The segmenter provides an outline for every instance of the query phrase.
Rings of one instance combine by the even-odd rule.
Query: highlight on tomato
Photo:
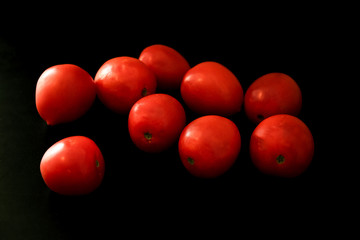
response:
[[[250,143],[250,154],[253,164],[262,172],[266,174],[282,177],[295,177],[301,175],[309,166],[312,160],[314,152],[314,142],[312,134],[306,124],[297,117],[285,114],[281,114],[277,115],[271,116],[259,123],[259,124],[254,130],[251,136]]]
[[[44,119],[48,125],[54,125],[73,121],[84,115],[91,107],[96,97],[96,91],[93,79],[84,69],[72,64],[62,64],[53,66],[47,69],[42,73],[37,82],[35,96],[36,107],[38,112],[42,119]]]
[[[100,100],[106,107],[115,112],[121,114],[128,114],[131,108],[136,101],[145,96],[155,93],[156,87],[156,78],[153,72],[142,62],[136,58],[123,56],[114,58],[107,61],[102,65],[96,74],[95,79],[97,94]]]
[[[52,145],[44,154],[40,163],[40,171],[45,184],[53,191],[59,194],[66,195],[80,195],[89,194],[99,187],[104,177],[105,165],[102,153],[94,141],[89,138],[82,136],[71,136],[61,140]]]

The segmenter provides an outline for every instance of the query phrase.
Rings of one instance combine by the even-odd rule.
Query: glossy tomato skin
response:
[[[96,89],[92,78],[84,69],[72,64],[62,64],[53,66],[47,69],[42,73],[37,82],[35,95],[36,107],[39,114],[46,122],[49,125],[54,125],[73,121],[85,114],[92,105],[96,96]]]
[[[299,119],[297,117],[285,114],[279,114],[267,118],[261,122],[259,124],[252,133],[250,143],[250,153],[252,161],[257,168],[263,173],[283,177],[295,177],[303,173],[308,167],[312,161],[314,150],[314,141],[311,133],[308,127]]]
[[[287,114],[297,116],[301,110],[302,102],[302,96],[300,88],[294,80],[289,76],[283,73],[268,73],[255,80],[249,87],[245,93],[244,104],[245,113],[250,120],[257,123],[270,116],[278,114]]]
[[[190,69],[190,65],[187,61],[179,52],[172,48],[164,45],[159,44],[155,44],[148,47],[143,50],[138,58],[147,65],[154,73],[156,75],[158,88],[163,89],[179,89],[182,79],[186,72]]]
[[[237,158],[241,147],[241,138],[240,133],[236,125],[230,120],[224,117],[215,115],[208,115],[196,119],[187,125],[181,133],[178,145],[180,157],[181,160],[186,169],[194,176],[202,178],[215,178],[225,173],[233,165]]]
[[[95,190],[101,183],[104,175],[105,167],[103,156],[100,150],[93,140],[83,136],[71,136],[63,139],[54,144],[44,154],[40,164],[40,168],[41,174],[47,186],[53,191],[63,195],[82,195],[87,194]]]
[[[186,117],[184,109],[179,101],[167,94],[152,94],[137,101],[133,106],[130,112],[128,122],[128,126],[131,139],[139,149],[148,152],[160,152],[166,150],[172,145],[177,142],[181,132],[185,126],[186,122]]]
[[[195,112],[205,115],[214,114],[214,115],[229,116],[238,112],[240,112],[243,101],[243,90],[241,84],[233,73],[224,66],[216,62],[203,62],[190,69],[185,75],[181,84],[181,95],[188,107]]]
[[[156,87],[156,79],[154,74],[146,65],[136,58],[128,57],[116,57],[105,62],[100,68],[96,74],[95,79],[96,90],[99,98],[106,107],[115,112],[121,114],[128,114],[133,104],[142,97],[148,95],[155,93]]]

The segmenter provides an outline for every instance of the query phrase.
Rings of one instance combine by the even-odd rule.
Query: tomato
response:
[[[240,111],[243,103],[243,90],[241,84],[233,73],[223,65],[215,62],[203,62],[190,69],[185,75],[181,84],[181,94],[183,99],[189,108],[195,112],[206,115],[210,114],[228,116],[236,113]]]
[[[257,168],[262,172],[270,175],[274,175],[282,177],[294,177],[299,175],[305,171],[312,161],[314,150],[314,141],[311,133],[308,127],[299,119],[297,117],[285,114],[279,114],[267,118],[261,122],[259,124],[252,133],[250,143],[250,153],[252,161]]]
[[[230,120],[224,117],[215,115],[208,115],[196,119],[187,125],[182,132],[179,139],[178,147],[181,161],[185,167],[192,175],[203,178],[212,178],[217,177],[225,173],[233,165],[237,158],[241,147],[241,140],[240,133],[236,125]]]
[[[170,95],[164,94],[154,94],[145,97],[137,101],[133,106],[130,112],[128,120],[128,126],[131,139],[139,149],[148,152],[160,152],[168,148],[176,142],[177,142],[181,132],[185,126],[186,120],[185,112],[180,102]]]
[[[245,112],[248,118],[254,122],[257,123],[270,116],[278,114],[288,114],[296,116],[298,115],[301,109],[302,101],[302,95],[299,87],[295,81],[289,76],[283,73],[269,73],[257,79],[250,85],[245,94],[244,103]]]
[[[52,191],[65,195],[80,195],[87,194],[95,190],[101,184],[104,174],[105,166],[102,154],[95,142],[88,138],[83,136],[73,136],[62,139],[50,147],[44,154],[40,164],[40,168],[41,174],[46,184]]]
[[[156,89],[156,78],[154,74],[146,65],[136,58],[128,57],[116,57],[105,62],[100,68],[96,74],[95,81],[98,97],[106,107],[115,112],[121,114],[128,114],[132,106],[136,101],[145,96],[154,93]]]
[[[85,114],[92,105],[96,97],[96,89],[92,78],[85,70],[75,65],[67,64],[53,66],[47,69],[42,73],[37,82],[35,97],[37,110],[42,119],[44,119],[48,125],[54,125],[73,121]]]
[[[143,50],[138,58],[143,62],[155,73],[157,80],[157,86],[162,89],[176,89],[180,88],[181,81],[186,72],[190,69],[190,66],[186,59],[178,52],[174,49],[170,47],[163,45],[158,44],[147,47]]]

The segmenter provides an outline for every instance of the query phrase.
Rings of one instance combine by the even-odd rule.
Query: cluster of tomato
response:
[[[312,160],[314,148],[313,136],[307,126],[297,116],[302,106],[302,95],[297,83],[288,75],[281,73],[269,73],[257,79],[250,85],[245,94],[237,77],[226,67],[216,62],[203,62],[191,68],[185,58],[174,49],[163,45],[152,45],[142,51],[139,58],[121,57],[110,59],[101,66],[94,79],[83,69],[72,64],[56,65],[44,71],[37,82],[36,91],[36,105],[39,115],[50,125],[54,125],[69,122],[79,118],[88,111],[97,96],[106,107],[119,114],[128,114],[128,128],[131,139],[138,148],[146,152],[160,152],[177,143],[181,160],[186,169],[195,176],[205,178],[213,178],[224,174],[234,163],[238,157],[241,146],[241,136],[236,124],[227,117],[239,112],[243,106],[248,118],[258,124],[251,135],[250,144],[250,156],[255,166],[263,173],[285,177],[295,177],[304,172]],[[90,193],[99,186],[103,179],[105,167],[102,153],[93,140],[83,136],[72,136],[59,141],[46,151],[40,163],[41,174],[48,187],[57,193],[70,195]],[[202,116],[186,125],[185,111],[181,103],[174,97],[164,93],[155,93],[156,88],[163,89],[180,89],[181,95],[188,108]]]

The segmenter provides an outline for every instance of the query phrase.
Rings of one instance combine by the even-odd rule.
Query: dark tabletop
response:
[[[121,19],[119,24],[107,25],[107,21],[116,21],[113,16],[98,23],[94,20],[88,24],[86,20],[75,22],[59,21],[50,26],[33,23],[0,36],[0,239],[70,239],[107,233],[158,236],[167,234],[165,230],[169,230],[170,237],[189,229],[225,232],[229,230],[244,231],[249,226],[256,226],[261,223],[281,226],[297,219],[306,218],[308,227],[314,228],[317,219],[329,216],[325,204],[334,185],[330,171],[331,160],[324,153],[328,147],[323,143],[325,130],[321,122],[324,101],[317,95],[326,79],[321,78],[324,69],[318,65],[326,50],[322,45],[323,37],[312,24],[297,22],[287,24],[279,20],[274,22],[260,21],[251,27],[240,18],[234,17],[220,21],[199,18],[182,24],[166,26],[166,19],[161,19],[157,22],[143,22],[128,26],[135,19]],[[45,69],[56,64],[71,63],[82,67],[94,77],[100,66],[110,58],[121,56],[138,57],[143,48],[157,43],[167,45],[179,51],[193,66],[203,61],[216,61],[226,66],[237,76],[245,91],[252,81],[264,74],[271,72],[282,72],[292,76],[299,85],[303,95],[303,105],[299,118],[307,124],[313,135],[315,143],[315,152],[313,161],[305,173],[295,179],[284,179],[262,175],[251,163],[248,150],[250,135],[255,126],[246,117],[243,111],[231,117],[240,130],[242,141],[241,152],[234,166],[224,175],[216,179],[206,180],[193,177],[183,167],[179,158],[176,145],[164,152],[156,154],[147,154],[137,149],[131,141],[127,129],[127,116],[115,114],[108,110],[97,99],[87,115],[71,123],[48,127],[38,114],[35,105],[35,88],[37,80]],[[91,138],[98,144],[104,156],[106,167],[104,180],[99,188],[89,195],[76,197],[62,196],[48,190],[41,177],[39,166],[43,154],[52,144],[61,139],[72,135],[83,135]],[[187,123],[196,118],[186,107]],[[177,90],[169,93],[183,102]],[[282,218],[282,222],[274,223],[274,216]]]

